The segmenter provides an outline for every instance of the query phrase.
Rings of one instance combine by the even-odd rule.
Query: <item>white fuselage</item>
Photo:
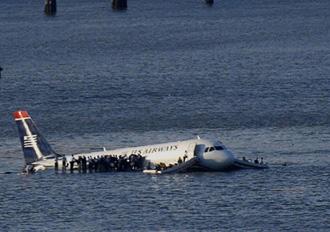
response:
[[[219,141],[213,141],[202,139],[195,139],[191,140],[188,140],[168,143],[158,144],[136,147],[125,148],[87,153],[83,153],[65,156],[68,162],[73,158],[77,160],[79,156],[91,157],[93,158],[110,155],[115,156],[121,156],[134,154],[143,156],[148,161],[154,164],[164,163],[167,165],[177,163],[180,156],[182,160],[185,155],[190,159],[194,156],[194,152],[195,146],[201,144],[205,145],[205,151],[198,154],[199,165],[204,168],[210,170],[218,171],[230,168],[234,161],[234,155]],[[54,167],[55,160],[53,156],[33,163],[35,165],[41,165],[47,167]],[[59,158],[59,165],[61,168],[61,158]]]

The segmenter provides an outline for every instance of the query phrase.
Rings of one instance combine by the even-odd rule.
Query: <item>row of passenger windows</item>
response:
[[[225,149],[221,146],[216,146],[212,147],[206,147],[205,149],[205,153],[208,152],[210,152],[216,150],[223,150]]]

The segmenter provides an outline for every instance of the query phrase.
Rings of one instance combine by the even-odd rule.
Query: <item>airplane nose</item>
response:
[[[234,162],[234,156],[230,151],[226,150],[220,150],[222,151],[218,151],[208,152],[204,153],[200,158],[200,164],[203,166],[213,170],[220,170],[225,169],[231,166]]]

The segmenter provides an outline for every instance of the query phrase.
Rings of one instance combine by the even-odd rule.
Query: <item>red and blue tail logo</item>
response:
[[[21,143],[24,156],[26,164],[30,164],[37,161],[42,160],[44,156],[48,156],[55,153],[52,149],[50,145],[47,141],[42,135],[29,115],[27,111],[17,111],[12,114],[15,120],[18,128],[19,138]]]

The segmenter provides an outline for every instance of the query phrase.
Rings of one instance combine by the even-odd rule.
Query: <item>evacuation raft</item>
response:
[[[246,160],[242,160],[236,159],[234,162],[234,166],[241,169],[265,169],[270,167],[267,164],[263,163],[256,163]]]

